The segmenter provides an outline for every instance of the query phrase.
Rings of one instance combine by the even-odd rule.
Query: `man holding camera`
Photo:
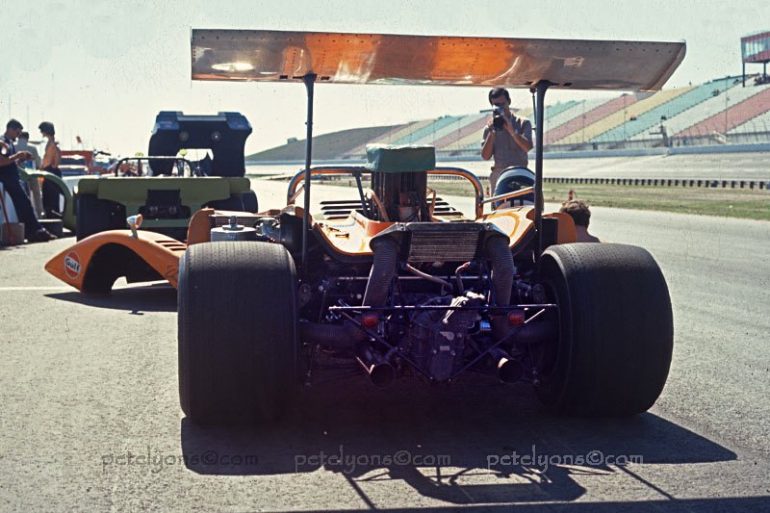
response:
[[[508,91],[504,88],[494,88],[489,93],[489,101],[493,108],[493,115],[483,132],[481,155],[484,161],[494,157],[494,165],[489,179],[490,183],[490,195],[494,194],[497,181],[503,170],[510,167],[528,167],[528,151],[533,148],[531,121],[514,116],[510,109],[511,100]]]

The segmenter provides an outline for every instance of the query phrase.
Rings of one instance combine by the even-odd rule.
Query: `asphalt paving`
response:
[[[373,389],[360,375],[340,370],[339,380],[331,379],[307,391],[279,425],[254,428],[202,428],[186,420],[177,403],[176,292],[166,285],[120,286],[109,296],[83,296],[43,272],[44,261],[74,240],[0,249],[0,511],[327,511],[331,510],[444,511],[770,511],[770,314],[770,222],[595,208],[590,229],[604,240],[642,245],[654,254],[668,280],[674,306],[676,336],[672,371],[660,400],[649,412],[630,419],[599,420],[559,418],[545,412],[527,385],[508,387],[484,381],[439,388],[403,383],[384,390]],[[257,184],[263,208],[281,201],[285,184]],[[340,195],[339,189],[316,188],[319,197]]]

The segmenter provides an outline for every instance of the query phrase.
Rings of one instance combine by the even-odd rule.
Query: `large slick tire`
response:
[[[258,213],[258,201],[257,197],[256,192],[252,190],[247,191],[242,193],[241,198],[243,206],[244,211],[254,213]]]
[[[76,239],[80,240],[96,233],[113,229],[123,227],[125,222],[125,216],[120,217],[120,207],[110,201],[97,198],[95,194],[82,194],[77,196],[76,203],[76,217],[75,226]]]
[[[180,263],[178,290],[178,345],[180,400],[183,411],[194,422],[201,424],[265,423],[276,419],[293,395],[297,381],[298,338],[296,300],[296,274],[293,259],[282,245],[263,242],[215,242],[197,244],[188,248]]]
[[[582,416],[631,416],[648,410],[659,397],[668,376],[673,350],[673,323],[670,297],[664,277],[650,253],[639,247],[617,244],[579,243],[552,246],[545,251],[541,260],[541,277],[559,306],[559,338],[542,354],[540,383],[536,390],[541,401],[559,413]]]

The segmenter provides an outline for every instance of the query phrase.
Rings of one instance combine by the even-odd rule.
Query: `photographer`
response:
[[[510,97],[508,91],[503,88],[494,88],[489,93],[489,102],[493,107],[493,115],[483,132],[481,155],[484,161],[494,157],[494,164],[490,178],[490,191],[495,191],[497,180],[504,169],[511,167],[528,167],[528,151],[532,149],[532,127],[530,121],[525,119],[514,116],[510,110]]]

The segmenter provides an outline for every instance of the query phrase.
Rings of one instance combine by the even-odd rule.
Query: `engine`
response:
[[[480,318],[476,310],[469,309],[465,310],[422,310],[410,315],[407,335],[401,340],[400,345],[406,354],[410,355],[412,360],[430,379],[441,382],[449,379],[462,365],[469,334]],[[439,305],[455,307],[474,307],[483,305],[484,297],[471,291],[462,296],[455,297],[447,296],[435,297],[419,306],[434,306]]]
[[[433,222],[426,200],[428,170],[435,169],[435,150],[431,147],[374,147],[367,150],[372,176],[372,214],[376,220],[393,222],[370,240],[372,259],[365,282],[339,280],[365,289],[350,290],[348,285],[329,288],[322,284],[317,288],[323,292],[328,311],[321,306],[320,314],[326,322],[305,322],[301,327],[303,339],[323,347],[352,352],[375,384],[383,386],[391,381],[399,368],[412,368],[432,382],[447,382],[488,352],[495,361],[511,360],[510,356],[493,344],[503,339],[510,329],[503,315],[489,313],[495,309],[504,309],[510,304],[515,268],[508,236],[491,222]],[[472,286],[465,289],[460,274],[471,268],[478,270]]]
[[[430,220],[426,198],[427,182],[427,171],[435,168],[435,149],[431,147],[404,147],[398,148],[375,146],[370,146],[367,150],[369,166],[372,171],[372,189],[374,193],[373,199],[375,203],[374,216],[377,220],[405,222],[426,222]]]

